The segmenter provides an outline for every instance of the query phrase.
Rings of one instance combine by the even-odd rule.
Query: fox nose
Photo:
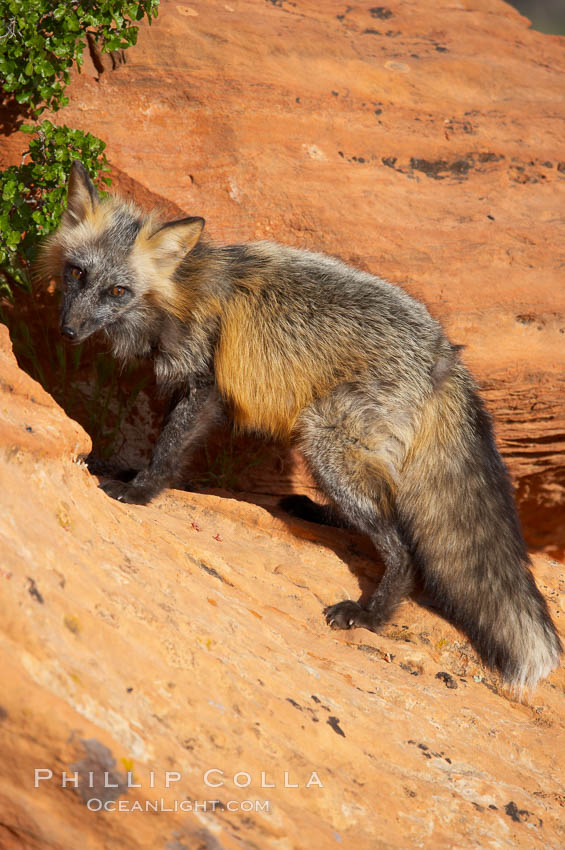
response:
[[[67,325],[66,325],[61,328],[61,332],[63,336],[64,336],[70,340],[74,340],[77,335],[77,331],[73,328]]]

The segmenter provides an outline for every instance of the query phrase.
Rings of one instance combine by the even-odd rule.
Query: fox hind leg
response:
[[[377,533],[373,531],[370,535],[385,564],[385,572],[376,590],[365,605],[349,600],[345,600],[327,607],[324,611],[328,625],[337,629],[347,629],[355,627],[363,627],[375,632],[389,620],[398,604],[414,589],[414,573],[409,555],[395,528],[383,524]]]
[[[377,589],[364,605],[347,599],[325,608],[326,619],[331,628],[344,629],[363,627],[375,632],[389,619],[399,602],[413,590],[415,577],[413,564],[396,517],[395,502],[394,462],[401,450],[398,437],[391,433],[389,424],[379,415],[378,407],[357,398],[355,393],[346,394],[345,387],[336,395],[318,401],[304,412],[301,419],[300,445],[318,485],[348,524],[369,535],[380,554],[385,566],[385,572]]]

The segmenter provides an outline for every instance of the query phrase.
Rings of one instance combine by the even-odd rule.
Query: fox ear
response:
[[[148,241],[155,258],[158,262],[178,264],[196,245],[200,237],[206,221],[200,217],[188,217],[175,221],[166,223],[150,236]]]
[[[87,171],[83,164],[76,159],[72,164],[69,178],[67,200],[67,208],[66,212],[74,224],[80,223],[84,219],[88,212],[93,211],[99,202],[99,197],[96,189],[90,179]]]

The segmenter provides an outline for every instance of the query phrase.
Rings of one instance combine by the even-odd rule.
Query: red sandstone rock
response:
[[[383,635],[329,633],[320,614],[325,604],[366,591],[379,579],[370,545],[360,537],[291,520],[275,510],[276,492],[309,486],[299,458],[253,446],[248,451],[265,452],[268,462],[236,470],[241,488],[255,492],[255,505],[218,495],[169,491],[145,509],[109,501],[77,458],[89,450],[89,439],[13,361],[4,331],[0,359],[0,480],[3,497],[0,525],[3,692],[0,701],[3,766],[0,772],[0,848],[191,848],[560,847],[563,843],[564,670],[556,671],[524,706],[508,700],[457,631],[413,602],[406,602]],[[269,238],[331,253],[406,286],[440,318],[482,384],[504,454],[517,481],[529,538],[539,548],[563,557],[565,298],[563,287],[563,40],[534,33],[517,13],[498,0],[393,2],[382,8],[326,2],[169,2],[116,72],[86,66],[69,89],[71,103],[56,119],[105,138],[119,188],[149,206],[157,201],[171,214],[203,214],[213,237],[223,241]],[[60,787],[61,771],[86,770],[89,764],[122,776],[129,768],[142,789],[131,789],[121,800],[270,800],[272,813],[90,813],[77,793]],[[536,578],[563,633],[564,567],[541,555],[534,560]],[[2,149],[2,164],[18,160],[26,139],[13,135]],[[227,785],[209,789],[202,778],[208,768],[223,769]],[[32,788],[35,767],[54,770],[54,780]],[[240,770],[252,775],[250,788],[236,788],[232,778]],[[183,774],[175,788],[163,789],[166,770]],[[135,441],[148,425],[129,422],[128,436]],[[314,770],[324,786],[303,787]],[[284,771],[299,789],[284,788]],[[275,788],[261,789],[261,771]],[[210,461],[222,450],[213,442]]]
[[[372,590],[380,573],[368,542],[355,535],[286,518],[267,498],[260,507],[222,496],[168,491],[147,507],[124,506],[106,497],[79,459],[89,448],[88,438],[11,359],[6,331],[1,329],[0,472],[4,502],[0,517],[0,608],[2,612],[0,659],[4,685],[0,699],[0,846],[9,850],[60,848],[193,848],[474,847],[481,846],[560,847],[565,839],[562,812],[565,670],[556,671],[525,705],[510,701],[480,664],[462,635],[412,601],[403,604],[383,634],[329,632],[321,612],[326,604]],[[98,784],[105,769],[111,784],[120,784],[129,769],[135,786],[119,795],[123,806],[164,805],[158,817],[142,811],[91,813],[84,800],[113,799],[119,791],[61,788],[63,773],[87,778],[91,769]],[[559,627],[563,621],[564,567],[538,556],[534,571]],[[270,802],[270,812],[173,811],[187,801]],[[54,774],[33,788],[36,767]],[[204,774],[214,767],[209,781],[226,781],[218,787],[207,787]],[[166,771],[182,777],[167,790]]]

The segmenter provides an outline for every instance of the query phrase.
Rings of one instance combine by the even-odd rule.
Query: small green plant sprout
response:
[[[0,83],[5,94],[12,95],[17,103],[38,115],[46,108],[55,111],[69,102],[63,93],[70,80],[69,70],[75,62],[80,70],[87,35],[95,39],[103,52],[125,50],[137,42],[138,28],[134,23],[146,17],[150,23],[157,14],[159,0],[139,0],[135,3],[124,0],[29,0],[4,0],[0,25]]]

